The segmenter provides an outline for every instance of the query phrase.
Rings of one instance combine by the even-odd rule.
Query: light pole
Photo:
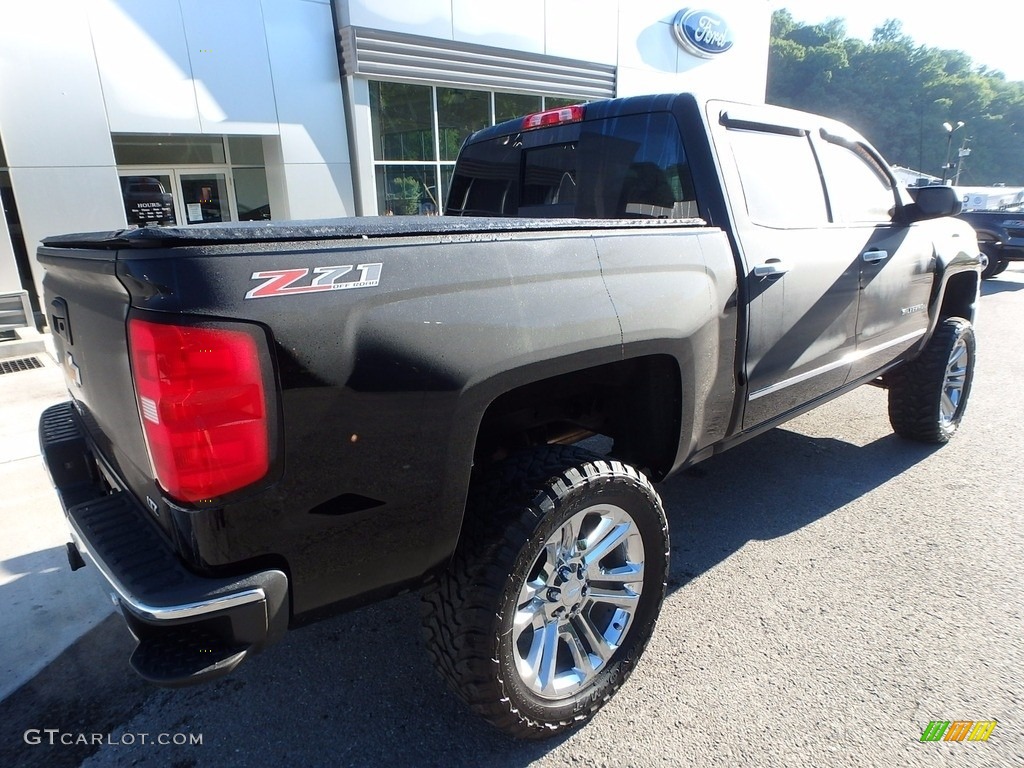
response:
[[[947,145],[946,160],[943,166],[942,184],[944,185],[946,181],[947,172],[950,168],[950,158],[951,142],[953,133],[965,125],[964,121],[958,121],[955,126],[948,122],[944,122],[942,125],[947,132]]]
[[[967,146],[972,137],[965,135],[958,151],[958,161],[956,165],[956,172],[952,183],[953,187],[959,185],[964,158],[970,155],[971,151]]]

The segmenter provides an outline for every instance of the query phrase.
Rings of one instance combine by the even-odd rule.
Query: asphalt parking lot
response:
[[[566,737],[537,745],[510,741],[468,715],[432,671],[418,636],[418,598],[408,595],[289,633],[285,640],[216,685],[173,691],[149,689],[125,671],[130,642],[115,616],[101,622],[35,678],[0,702],[0,764],[31,766],[487,765],[491,768],[527,766],[1024,766],[1024,476],[1024,438],[1016,402],[1024,379],[1024,264],[985,284],[978,319],[979,365],[969,410],[960,434],[941,450],[905,442],[890,433],[884,392],[868,386],[662,484],[673,540],[669,593],[654,638],[632,679],[593,722]],[[921,732],[931,720],[998,720],[988,742],[920,742]],[[102,735],[101,744],[60,743],[94,735]]]

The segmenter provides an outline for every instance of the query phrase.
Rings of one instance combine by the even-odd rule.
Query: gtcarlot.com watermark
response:
[[[101,733],[69,732],[58,729],[47,728],[43,729],[27,729],[22,736],[25,744],[32,746],[42,745],[55,746],[125,746],[148,745],[171,746],[201,746],[203,742],[203,734],[179,733],[134,733],[128,732],[115,734]]]

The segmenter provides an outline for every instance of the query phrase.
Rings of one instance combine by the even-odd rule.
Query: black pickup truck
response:
[[[1019,204],[999,210],[977,210],[961,212],[957,217],[969,223],[975,229],[981,251],[989,261],[982,271],[982,279],[993,278],[1005,271],[1011,261],[1024,261],[1024,210]]]
[[[154,684],[174,686],[214,679],[303,621],[421,587],[427,648],[443,676],[472,709],[508,733],[532,739],[552,735],[590,718],[624,682],[650,638],[665,592],[670,534],[655,482],[867,382],[888,387],[890,420],[898,435],[945,443],[962,422],[975,361],[974,317],[981,262],[973,231],[952,217],[960,206],[951,188],[921,189],[913,201],[871,145],[847,127],[824,118],[770,107],[704,101],[684,94],[621,99],[553,110],[488,128],[469,138],[458,160],[444,217],[391,217],[137,230],[53,237],[40,248],[48,315],[72,399],[43,413],[39,430],[44,457],[73,530],[72,566],[89,559],[105,576],[138,644],[130,664]],[[611,448],[598,455],[579,445],[596,434]]]

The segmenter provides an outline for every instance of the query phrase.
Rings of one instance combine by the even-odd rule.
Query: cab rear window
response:
[[[446,211],[449,215],[488,216],[681,219],[698,217],[697,201],[688,163],[676,122],[669,113],[649,113],[596,120],[468,145],[461,154],[452,182]]]

